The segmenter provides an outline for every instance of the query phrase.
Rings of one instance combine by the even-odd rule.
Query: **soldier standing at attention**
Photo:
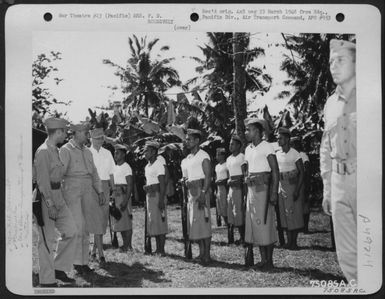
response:
[[[244,211],[243,207],[244,197],[243,187],[244,179],[242,168],[245,160],[244,154],[240,152],[242,144],[241,140],[237,135],[233,135],[230,142],[229,148],[231,155],[227,158],[226,163],[230,178],[228,181],[229,188],[228,199],[228,223],[233,227],[237,227],[241,238],[234,243],[238,244],[243,244],[244,242],[245,227],[244,224]]]
[[[354,43],[335,39],[330,41],[330,71],[334,82],[337,86],[335,93],[328,98],[324,108],[325,129],[320,148],[320,157],[321,175],[323,179],[324,190],[323,207],[326,214],[332,215],[337,255],[342,271],[348,281],[357,280],[357,234],[356,171],[357,167],[356,134],[357,129],[356,118],[356,75],[355,66],[356,48]]]
[[[156,237],[156,253],[163,255],[165,255],[165,245],[166,235],[168,232],[166,205],[166,188],[165,167],[164,160],[158,158],[159,143],[152,141],[148,141],[145,145],[145,158],[148,162],[145,168],[146,185],[144,187],[146,193],[147,215],[148,219],[147,224],[148,225],[147,230],[149,237]]]
[[[101,206],[105,204],[106,200],[98,174],[93,159],[91,151],[85,145],[89,136],[89,124],[84,122],[76,125],[71,125],[70,128],[73,132],[73,137],[69,142],[62,146],[59,153],[64,166],[64,175],[63,196],[74,218],[78,232],[74,260],[74,267],[78,274],[83,274],[95,271],[88,266],[89,258],[89,234],[102,234],[101,222],[99,218],[104,216],[100,213],[101,209],[94,209],[95,202]]]
[[[218,163],[215,167],[215,174],[216,178],[215,182],[217,187],[216,194],[216,204],[218,215],[219,217],[223,217],[228,229],[228,244],[234,243],[233,232],[233,227],[228,224],[228,215],[227,196],[228,192],[227,191],[227,181],[229,177],[228,170],[226,164],[226,155],[225,157],[226,152],[225,148],[217,148],[216,153],[216,159]]]
[[[114,160],[110,151],[102,147],[104,140],[104,133],[102,128],[96,128],[91,131],[91,143],[90,150],[92,154],[94,163],[96,167],[101,182],[104,195],[107,197],[105,204],[101,206],[95,201],[93,205],[95,209],[100,209],[102,213],[102,217],[94,219],[101,221],[101,230],[104,234],[94,234],[94,244],[92,252],[92,257],[96,259],[96,248],[98,249],[99,261],[101,264],[105,263],[105,258],[103,252],[103,236],[106,231],[108,223],[109,211],[109,204],[108,206],[110,191],[113,187],[113,169],[115,165]]]
[[[298,231],[304,227],[302,201],[300,197],[300,192],[303,181],[303,165],[301,157],[295,149],[290,147],[290,130],[286,128],[278,128],[278,143],[281,148],[276,154],[280,173],[279,206],[281,225],[287,232],[287,242],[284,246],[284,248],[295,250],[298,249],[297,242]]]
[[[112,224],[111,224],[113,232],[120,232],[123,240],[123,246],[118,250],[121,252],[133,251],[132,244],[133,225],[132,222],[132,205],[133,183],[133,179],[132,170],[129,164],[125,162],[127,149],[124,145],[117,144],[114,146],[115,150],[114,156],[116,164],[113,169],[114,190],[113,195],[116,207],[121,211],[121,218],[117,221],[113,216],[111,219]]]
[[[308,227],[310,216],[309,190],[310,178],[311,175],[310,170],[310,161],[308,156],[303,150],[302,142],[300,136],[295,138],[291,138],[292,147],[298,151],[302,160],[304,169],[303,182],[300,192],[300,196],[302,203],[303,209],[304,227],[303,231],[305,234],[309,232]]]
[[[56,118],[48,118],[44,122],[48,136],[44,143],[37,150],[35,156],[33,168],[35,178],[42,196],[42,217],[44,222],[44,226],[40,227],[39,232],[38,255],[39,253],[39,279],[41,287],[57,287],[56,279],[66,282],[76,282],[65,274],[71,270],[76,246],[76,238],[77,230],[72,215],[63,198],[61,187],[61,183],[64,172],[64,167],[62,162],[59,157],[58,144],[63,142],[67,135],[67,123],[64,119]],[[60,234],[60,238],[57,243],[57,233],[55,227]],[[56,251],[56,255],[54,258],[54,251]]]
[[[206,152],[198,147],[202,141],[202,134],[199,130],[191,129],[187,130],[186,144],[190,152],[183,164],[187,175],[187,180],[186,184],[188,189],[188,234],[191,241],[198,241],[199,245],[200,253],[197,259],[204,265],[208,264],[211,260],[210,256],[211,234],[210,200],[211,188],[211,166],[210,157],[207,152]]]
[[[251,266],[254,264],[253,257],[253,244],[259,246],[261,258],[260,262],[256,264],[256,267],[262,270],[269,270],[273,268],[273,255],[274,243],[277,242],[277,232],[275,226],[275,214],[273,206],[277,203],[278,192],[279,172],[276,158],[274,150],[271,144],[262,139],[265,126],[265,120],[255,118],[245,119],[246,131],[246,138],[252,142],[246,147],[245,154],[245,162],[247,166],[245,181],[248,187],[245,222],[245,242],[247,245],[245,266]]]

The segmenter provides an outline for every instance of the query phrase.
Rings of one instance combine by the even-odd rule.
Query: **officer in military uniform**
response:
[[[61,183],[65,169],[63,164],[59,157],[57,144],[62,143],[65,139],[67,135],[67,123],[64,119],[56,118],[47,118],[44,123],[48,134],[48,138],[36,151],[33,169],[35,178],[43,199],[42,208],[42,214],[44,225],[39,230],[39,241],[38,245],[39,261],[39,277],[40,285],[44,287],[57,287],[55,278],[65,282],[74,282],[75,280],[67,276],[65,272],[69,272],[72,267],[76,245],[76,237],[77,231],[73,217],[63,198],[61,187]],[[60,238],[57,243],[57,233],[55,229],[60,233]],[[54,251],[56,251],[56,255],[54,258]]]
[[[324,188],[323,208],[328,215],[332,215],[338,261],[344,274],[348,281],[357,280],[357,223],[356,182],[357,155],[356,148],[356,83],[355,58],[356,48],[354,43],[348,41],[332,39],[330,43],[330,71],[334,82],[337,86],[335,93],[328,98],[324,108],[324,116],[325,126],[320,149],[320,165]]]
[[[277,232],[275,226],[275,214],[273,205],[277,204],[278,191],[279,173],[278,166],[273,146],[269,143],[262,139],[266,124],[264,120],[255,118],[245,119],[246,131],[246,137],[251,143],[246,147],[245,154],[245,162],[247,166],[245,181],[247,185],[247,199],[245,221],[245,241],[247,248],[245,259],[245,265],[249,267],[254,264],[253,251],[253,245],[259,246],[261,259],[255,266],[261,270],[269,270],[273,268],[273,251],[274,245],[277,241]]]
[[[74,267],[78,274],[88,273],[94,271],[88,266],[89,258],[89,234],[99,234],[100,232],[96,230],[95,222],[102,222],[94,217],[103,217],[102,213],[97,215],[91,213],[94,209],[89,208],[96,202],[101,206],[105,204],[106,200],[100,179],[98,175],[91,151],[85,145],[89,136],[89,126],[87,122],[69,126],[74,134],[70,141],[61,147],[59,154],[64,166],[64,173],[63,196],[74,218],[75,223],[78,230],[74,263]]]

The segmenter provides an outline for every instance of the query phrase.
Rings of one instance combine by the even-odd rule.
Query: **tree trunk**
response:
[[[241,138],[244,144],[246,143],[245,132],[245,128],[244,121],[247,116],[246,93],[246,86],[245,59],[245,52],[247,44],[246,37],[244,33],[233,33],[233,54],[234,52],[233,61],[233,83],[234,85],[232,97],[232,101],[234,110],[235,122],[235,127],[237,135]]]

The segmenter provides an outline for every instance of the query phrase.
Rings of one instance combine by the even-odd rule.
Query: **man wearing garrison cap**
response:
[[[39,261],[39,277],[40,285],[44,287],[57,287],[55,278],[65,282],[74,282],[75,280],[67,276],[65,272],[69,272],[71,270],[76,247],[76,239],[77,229],[74,222],[73,217],[63,198],[61,187],[61,183],[65,170],[63,163],[60,159],[57,144],[62,143],[65,139],[67,135],[67,121],[59,118],[48,118],[44,122],[48,136],[44,143],[38,148],[35,154],[33,169],[34,176],[43,199],[42,208],[42,217],[45,225],[39,228],[39,241],[38,245]],[[58,242],[56,229],[58,230],[61,236]],[[54,252],[56,252],[56,256],[54,258]]]
[[[357,163],[356,140],[356,72],[355,68],[356,48],[354,43],[347,41],[332,39],[330,43],[330,55],[329,62],[331,74],[334,82],[337,86],[335,92],[327,99],[324,109],[324,130],[320,150],[320,165],[324,188],[323,207],[325,212],[333,218],[336,249],[339,263],[344,274],[348,281],[357,280],[357,244],[356,173]]]
[[[71,125],[70,128],[73,132],[73,136],[70,141],[61,147],[60,152],[60,157],[64,165],[64,181],[63,192],[64,198],[72,213],[78,230],[75,255],[74,263],[74,267],[78,274],[88,273],[94,271],[88,266],[89,258],[89,234],[99,234],[98,228],[95,222],[97,217],[102,217],[99,215],[92,215],[93,209],[90,208],[95,202],[101,206],[105,204],[106,200],[98,173],[94,163],[91,151],[84,145],[88,141],[89,133],[89,124],[83,121],[82,123]]]
[[[183,166],[187,180],[186,183],[188,190],[188,201],[187,212],[188,216],[187,231],[190,241],[198,241],[200,254],[197,258],[201,263],[205,265],[210,262],[211,229],[210,205],[211,185],[211,166],[210,157],[207,152],[206,152],[198,147],[202,141],[202,134],[199,130],[191,129],[187,129],[186,146],[190,150],[190,154],[185,158]]]
[[[230,227],[228,224],[228,217],[227,192],[228,188],[227,187],[227,181],[229,177],[228,170],[226,164],[226,152],[225,148],[217,148],[216,153],[216,159],[218,163],[215,167],[215,173],[216,181],[215,179],[216,187],[216,201],[217,217],[223,217],[224,221],[228,228],[228,244],[235,243],[232,236]]]
[[[273,206],[277,201],[277,196],[279,177],[279,172],[276,158],[274,150],[271,144],[262,139],[264,130],[266,127],[266,123],[263,119],[252,118],[245,120],[246,130],[246,137],[251,143],[246,147],[245,154],[246,172],[245,182],[248,188],[247,197],[245,223],[245,242],[247,246],[245,257],[245,265],[249,267],[254,264],[253,249],[253,245],[259,246],[261,261],[255,265],[261,270],[268,270],[273,268],[273,252],[274,244],[277,240],[277,232],[275,226],[275,214]]]
[[[226,163],[229,174],[229,178],[228,183],[229,187],[228,196],[228,222],[230,227],[230,231],[231,239],[233,239],[234,229],[232,228],[237,227],[239,232],[240,238],[234,242],[238,245],[244,243],[244,233],[245,229],[244,224],[244,210],[243,206],[244,200],[244,192],[243,187],[244,179],[242,167],[245,159],[244,155],[241,151],[242,142],[239,136],[233,135],[230,142],[229,148],[231,155],[227,157]]]
[[[110,193],[110,189],[113,189],[113,172],[115,165],[113,157],[110,151],[102,147],[104,140],[104,133],[103,128],[95,128],[90,132],[91,140],[91,145],[89,148],[92,154],[94,163],[101,181],[102,187],[104,194],[107,198],[105,204],[101,205],[96,201],[90,202],[90,206],[89,209],[91,214],[95,216],[93,217],[94,223],[93,223],[96,233],[94,235],[94,245],[92,251],[92,257],[96,260],[96,249],[98,249],[99,259],[99,263],[105,263],[105,259],[103,251],[103,236],[106,232],[107,224],[108,226],[109,208],[108,200]]]
[[[149,237],[155,237],[156,241],[156,254],[165,255],[165,245],[166,235],[168,232],[166,204],[166,183],[164,162],[158,158],[158,150],[160,146],[158,142],[152,141],[148,141],[145,145],[145,157],[148,162],[145,168],[145,172],[146,184],[144,188],[146,192],[147,218],[147,233]]]

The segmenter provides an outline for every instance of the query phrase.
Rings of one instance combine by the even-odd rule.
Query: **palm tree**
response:
[[[164,100],[163,93],[168,89],[176,85],[180,85],[179,76],[178,72],[169,65],[173,58],[163,58],[159,60],[152,57],[152,52],[155,46],[159,41],[158,37],[148,42],[146,36],[139,39],[134,35],[128,38],[128,42],[130,50],[130,56],[125,67],[120,66],[108,59],[104,59],[103,63],[113,66],[116,70],[115,73],[120,79],[122,92],[128,95],[125,101],[125,105],[130,106],[139,110],[144,108],[145,115],[149,117],[148,111],[150,106],[157,107]],[[162,46],[160,50],[162,52],[169,50],[169,46]]]
[[[264,73],[262,69],[251,65],[252,61],[264,54],[264,50],[259,47],[248,49],[250,39],[248,34],[242,33],[231,33],[209,32],[207,34],[209,41],[203,46],[199,46],[205,58],[204,60],[194,57],[190,57],[200,64],[196,69],[198,75],[185,83],[184,88],[188,89],[192,86],[191,90],[195,91],[197,90],[208,89],[205,104],[204,117],[202,114],[202,119],[211,120],[211,123],[207,125],[210,131],[215,132],[227,140],[231,131],[235,129],[234,123],[242,123],[246,115],[246,101],[245,97],[234,96],[234,59],[237,59],[237,63],[243,71],[244,79],[244,83],[240,88],[244,92],[248,91],[255,92],[265,92],[269,90],[272,80],[270,76]],[[239,45],[240,52],[235,51],[233,46],[234,42]],[[237,128],[237,132],[243,137],[244,131],[241,126],[241,129]],[[192,111],[198,113],[199,108],[192,106]]]

